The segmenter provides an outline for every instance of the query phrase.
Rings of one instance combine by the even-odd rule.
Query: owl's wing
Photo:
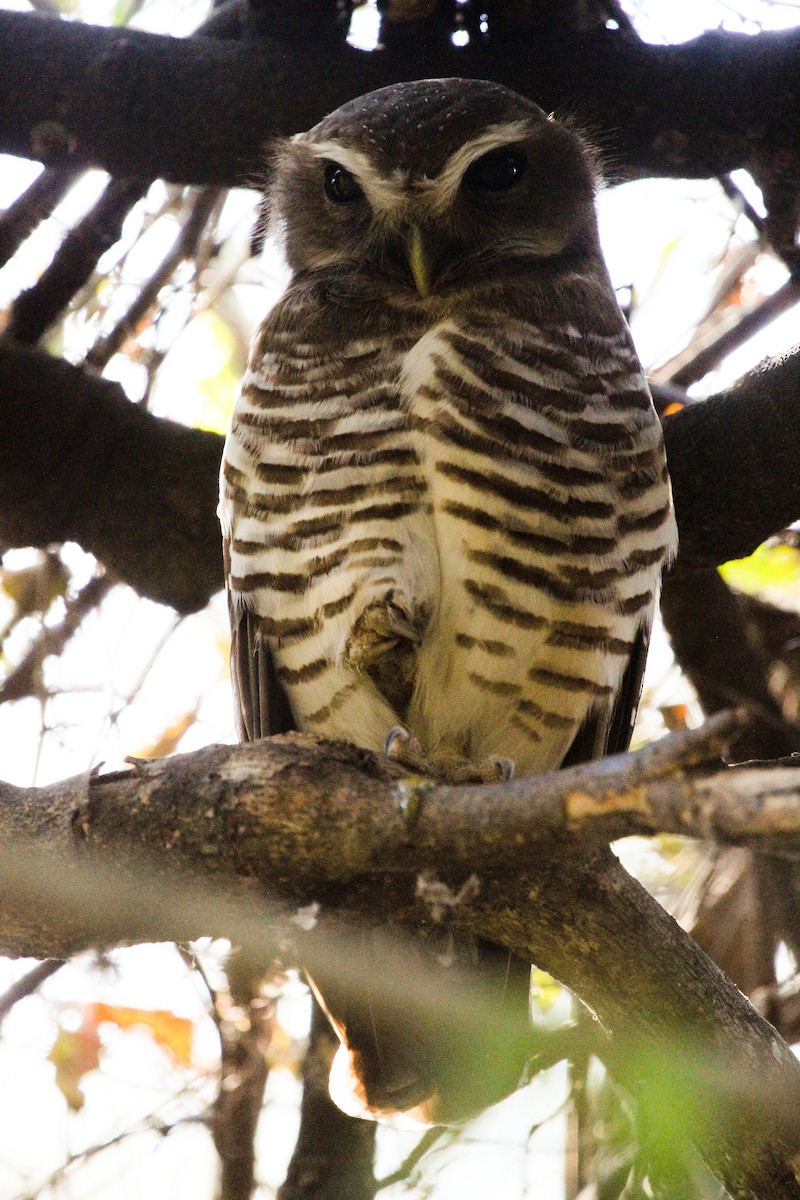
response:
[[[277,676],[271,652],[266,641],[261,635],[259,618],[239,602],[229,589],[228,599],[231,633],[231,670],[237,731],[241,742],[247,742],[295,729],[296,725],[286,694]]]
[[[592,711],[578,731],[562,763],[563,768],[609,755],[623,752],[628,749],[637,713],[641,693],[652,622],[648,620],[638,630],[629,659],[611,705]]]

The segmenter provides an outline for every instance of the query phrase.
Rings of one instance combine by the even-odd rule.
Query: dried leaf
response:
[[[96,1023],[109,1022],[121,1029],[145,1028],[160,1047],[166,1050],[180,1066],[190,1066],[192,1062],[192,1041],[194,1026],[189,1018],[181,1017],[167,1010],[150,1010],[99,1003],[88,1007],[93,1010]]]
[[[187,731],[196,721],[199,709],[199,701],[192,709],[184,713],[174,722],[161,732],[155,743],[143,750],[138,751],[133,757],[145,759],[166,757],[174,753],[181,739]]]
[[[80,1027],[75,1030],[60,1028],[48,1057],[56,1068],[56,1084],[73,1111],[78,1111],[83,1107],[85,1099],[81,1089],[81,1083],[85,1075],[99,1067],[101,1045],[96,1022],[89,1006]]]

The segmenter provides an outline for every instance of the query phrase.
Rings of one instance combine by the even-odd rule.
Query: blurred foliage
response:
[[[750,595],[779,596],[782,604],[788,607],[800,607],[800,549],[785,542],[776,540],[764,544],[756,549],[753,554],[744,559],[729,562],[719,568],[720,573],[727,583],[738,590]]]

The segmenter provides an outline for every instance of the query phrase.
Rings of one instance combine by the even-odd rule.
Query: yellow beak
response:
[[[419,226],[413,225],[408,240],[408,260],[412,276],[419,295],[424,298],[430,294],[431,288],[430,268],[423,238]]]

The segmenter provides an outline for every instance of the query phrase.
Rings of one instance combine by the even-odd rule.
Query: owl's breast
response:
[[[303,341],[294,322],[281,327],[284,311],[281,305],[263,327],[255,343],[225,449],[220,510],[230,563],[228,582],[234,605],[253,614],[299,726],[381,749],[388,730],[400,720],[414,670],[415,648],[439,590],[428,494],[400,400],[399,372],[402,353],[414,339],[405,333],[398,343],[387,335],[323,339],[319,322],[316,340]]]
[[[402,372],[403,396],[414,445],[430,497],[441,584],[438,607],[419,654],[417,684],[411,708],[410,723],[429,749],[474,759],[495,754],[513,758],[522,774],[557,766],[589,711],[611,704],[640,627],[650,622],[661,566],[674,541],[674,526],[659,425],[621,318],[619,332],[591,344],[571,326],[544,327],[499,314],[494,322],[481,313],[478,319],[448,319],[428,331],[406,355]]]

